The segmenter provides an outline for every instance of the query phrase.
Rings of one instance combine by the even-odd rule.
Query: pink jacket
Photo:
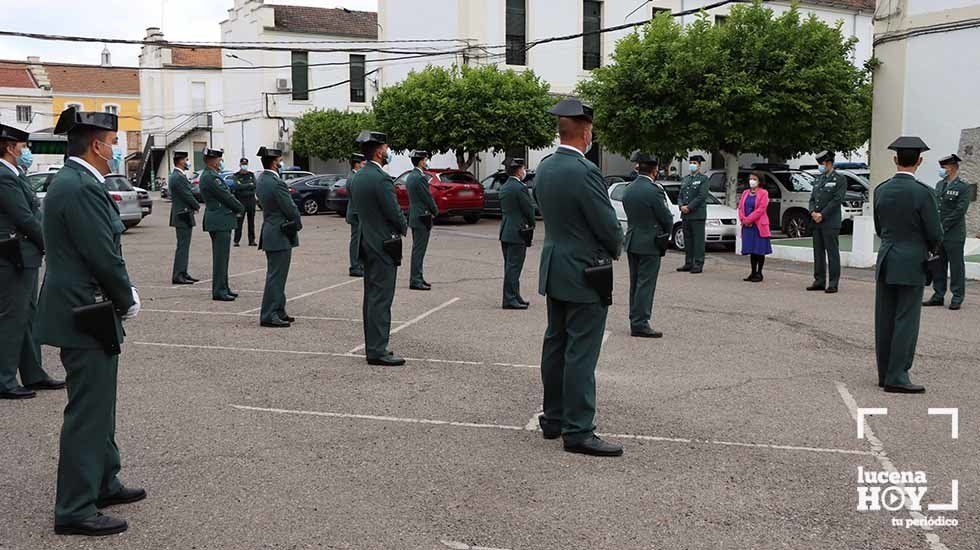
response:
[[[748,224],[752,224],[758,228],[761,237],[766,238],[771,238],[770,222],[767,211],[769,200],[768,192],[764,189],[757,189],[756,194],[756,201],[754,211],[746,216],[743,212],[745,203],[750,194],[750,190],[746,189],[743,193],[739,202],[738,211],[739,219],[743,226]]]

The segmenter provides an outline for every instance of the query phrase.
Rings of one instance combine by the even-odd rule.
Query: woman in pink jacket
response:
[[[749,188],[744,191],[741,197],[738,211],[740,221],[742,225],[742,255],[750,255],[752,272],[745,280],[751,282],[763,282],[763,268],[766,255],[772,254],[770,225],[767,211],[769,200],[768,192],[761,185],[761,175],[757,173],[751,173],[749,181]]]

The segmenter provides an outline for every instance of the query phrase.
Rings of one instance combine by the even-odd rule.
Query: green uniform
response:
[[[0,393],[15,390],[18,386],[16,376],[19,371],[22,384],[27,385],[45,381],[48,377],[41,367],[39,345],[34,337],[33,326],[36,310],[38,274],[44,252],[44,242],[38,201],[32,189],[14,166],[0,161],[0,237],[5,239],[15,235],[18,239],[24,266],[20,271],[6,258],[0,256],[0,350]]]
[[[624,245],[628,256],[630,273],[630,324],[632,332],[650,330],[649,322],[651,318],[663,250],[657,243],[657,236],[671,233],[673,226],[673,216],[667,205],[667,196],[664,188],[647,176],[640,176],[628,186],[623,196],[623,204],[628,220],[628,228]]]
[[[357,276],[363,276],[364,271],[364,267],[359,257],[358,224],[358,218],[351,199],[351,183],[356,172],[352,172],[346,181],[345,186],[348,198],[348,203],[345,215],[345,219],[350,226],[351,233],[349,247],[349,274]]]
[[[560,148],[541,162],[536,173],[535,196],[546,226],[539,271],[539,293],[547,297],[548,322],[542,350],[541,372],[544,392],[541,426],[545,431],[562,433],[567,443],[577,443],[592,437],[595,427],[595,370],[601,347],[608,307],[602,303],[600,295],[587,284],[584,270],[596,261],[619,257],[623,241],[623,234],[612,205],[600,170],[579,152],[565,147]]]
[[[172,279],[176,280],[179,275],[188,275],[189,250],[192,238],[193,228],[196,224],[195,213],[199,211],[200,206],[191,189],[191,185],[183,171],[175,168],[168,180],[168,187],[172,201],[171,205],[170,226],[175,228],[177,243],[172,272]],[[178,214],[186,211],[189,215],[189,220]]]
[[[236,227],[237,217],[244,213],[244,207],[232,194],[217,172],[207,167],[200,176],[200,190],[205,203],[205,211],[202,228],[211,235],[212,245],[213,272],[212,277],[212,294],[215,299],[229,296],[228,268],[231,240],[231,233]]]
[[[439,210],[430,192],[428,179],[419,168],[415,168],[406,179],[406,186],[410,202],[409,215],[409,225],[412,230],[413,242],[411,256],[410,284],[414,286],[426,284],[423,274],[423,265],[431,230],[420,220],[423,215],[430,214],[434,219],[438,214]]]
[[[245,216],[238,217],[234,237],[234,243],[240,243],[243,231],[243,224],[247,221],[248,241],[250,245],[256,244],[255,235],[256,192],[256,178],[254,173],[250,171],[240,172],[233,174],[232,178],[235,183],[233,193],[235,197],[243,206],[245,210]]]
[[[707,216],[707,205],[709,190],[708,177],[701,173],[697,173],[683,177],[678,199],[678,207],[689,206],[690,212],[681,214],[685,248],[685,268],[702,269],[705,261],[705,228]]]
[[[926,281],[925,263],[930,251],[942,241],[942,229],[933,190],[908,173],[900,173],[876,188],[874,195],[874,219],[876,231],[881,240],[876,273],[875,333],[878,377],[879,385],[899,386],[909,384],[908,370],[912,367],[918,337],[923,291]]]
[[[116,395],[118,356],[108,355],[98,341],[75,325],[72,308],[95,303],[98,294],[111,301],[118,315],[114,327],[121,343],[124,335],[121,318],[134,304],[132,288],[121,249],[120,238],[125,229],[115,204],[96,175],[72,156],[53,179],[44,201],[45,214],[43,223],[47,263],[38,309],[37,332],[40,343],[60,348],[60,356],[67,373],[68,403],[64,411],[64,422],[61,434],[55,514],[55,524],[59,525],[89,518],[97,513],[95,502],[101,497],[110,497],[122,488],[117,476],[121,462],[115,439]]]
[[[365,266],[364,289],[362,310],[367,358],[377,359],[387,355],[391,320],[391,307],[395,293],[397,269],[393,261],[383,248],[383,243],[396,235],[406,235],[407,223],[398,204],[393,178],[372,160],[353,176],[352,186],[351,205],[355,210],[359,221],[357,238],[359,245],[359,258]]]
[[[971,193],[970,185],[958,177],[950,182],[945,178],[937,184],[936,191],[940,217],[944,232],[941,251],[944,267],[937,275],[933,284],[934,295],[932,300],[939,301],[944,300],[947,289],[946,265],[948,264],[952,294],[952,304],[960,304],[964,301],[966,285],[964,250],[966,238],[966,215],[970,205]]]
[[[263,209],[263,219],[259,244],[259,249],[265,251],[267,258],[267,274],[261,309],[261,322],[283,320],[287,315],[285,309],[286,302],[285,287],[291,262],[292,248],[299,246],[298,236],[291,240],[283,231],[281,226],[287,222],[295,222],[298,231],[302,229],[300,212],[290,196],[288,188],[276,173],[266,170],[261,173],[258,179],[257,191],[258,199]]]
[[[528,187],[516,177],[511,176],[501,187],[499,192],[502,216],[499,234],[505,264],[502,303],[504,307],[521,305],[524,301],[520,292],[520,278],[526,256],[527,244],[518,231],[523,227],[535,227],[535,213],[534,204]]]
[[[841,271],[839,238],[842,222],[842,205],[847,189],[847,179],[836,171],[819,175],[815,180],[809,203],[809,213],[820,213],[823,217],[821,223],[811,222],[812,229],[814,258],[814,285],[838,288]],[[829,263],[829,284],[827,269]]]

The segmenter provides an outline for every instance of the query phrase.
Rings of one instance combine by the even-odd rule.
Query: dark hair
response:
[[[427,159],[429,157],[412,157],[411,160],[413,166],[418,167],[419,165],[422,161]]]
[[[71,131],[68,133],[67,156],[81,157],[87,153],[93,140],[97,138],[101,139],[104,134],[108,133],[108,131],[97,128],[80,127]]]
[[[361,149],[366,161],[373,160],[376,152],[381,148],[383,144],[373,142],[363,143]]]
[[[658,171],[659,165],[658,163],[654,163],[640,162],[638,165],[638,172],[645,175],[655,174]]]
[[[269,156],[261,156],[261,162],[264,169],[270,169],[272,164],[276,159],[281,157]]]
[[[763,189],[765,189],[765,179],[762,174],[762,173],[757,171],[753,171],[750,175],[751,176],[755,176],[759,182],[759,184],[758,188]]]
[[[516,176],[516,175],[520,170],[524,168],[524,166],[522,165],[517,165],[513,166],[508,166],[505,171],[508,176]]]
[[[583,119],[576,119],[563,117],[559,119],[559,135],[561,139],[578,138],[582,130],[586,125],[590,125],[591,123]]]
[[[899,166],[904,167],[909,167],[914,166],[918,163],[920,156],[920,152],[917,150],[905,149],[901,149],[895,152]]]
[[[359,164],[366,161],[363,160],[350,160],[350,165],[352,169],[358,164]]]

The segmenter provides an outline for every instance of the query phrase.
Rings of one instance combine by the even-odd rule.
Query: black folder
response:
[[[102,346],[107,355],[119,355],[121,351],[116,325],[116,311],[111,301],[102,301],[94,304],[76,307],[72,310],[76,328],[96,339]]]
[[[663,257],[666,255],[669,246],[670,240],[670,236],[668,233],[658,234],[654,241],[660,250],[660,256]]]
[[[427,214],[420,215],[419,220],[427,229],[431,230],[433,226],[433,218],[432,214]]]
[[[383,241],[383,250],[393,260],[396,267],[401,265],[403,256],[402,247],[402,240],[400,236],[395,235],[390,239]]]
[[[193,219],[193,215],[191,209],[185,209],[177,213],[177,217],[182,221],[188,225],[192,223]]]
[[[24,265],[20,242],[20,239],[15,236],[0,240],[0,257],[2,257],[11,263],[14,267],[16,271],[21,271],[24,269]]]
[[[298,233],[298,227],[296,222],[292,221],[288,221],[281,224],[280,227],[281,231],[292,241],[295,240]]]
[[[585,268],[584,272],[587,284],[599,294],[603,304],[608,306],[612,304],[613,279],[613,268],[611,260],[597,260],[594,266]]]
[[[534,228],[525,225],[520,228],[518,232],[522,239],[524,240],[526,247],[531,247],[533,242],[534,232]]]
[[[931,286],[934,280],[943,276],[946,266],[941,254],[937,253],[931,253],[925,261],[924,260],[923,266],[926,276],[926,286]]]

